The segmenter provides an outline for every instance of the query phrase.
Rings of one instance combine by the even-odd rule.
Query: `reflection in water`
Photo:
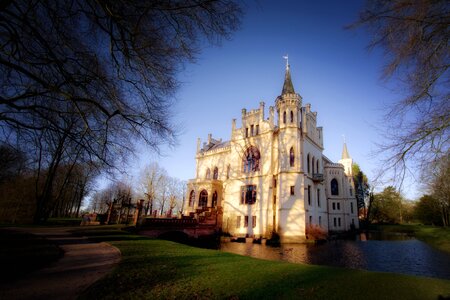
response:
[[[277,247],[248,243],[221,243],[220,250],[263,259],[287,261],[294,263],[302,263],[334,266],[375,271],[402,273],[407,274],[450,279],[450,255],[437,250],[418,240],[405,236],[397,236],[388,240],[374,240],[375,236],[369,234],[367,242],[362,238],[356,241],[342,240],[331,241],[321,245],[307,244],[283,244]]]

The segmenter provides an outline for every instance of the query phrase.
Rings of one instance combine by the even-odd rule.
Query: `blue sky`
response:
[[[282,56],[288,53],[294,89],[303,97],[303,104],[311,103],[313,111],[318,111],[318,126],[324,127],[324,154],[335,162],[339,159],[342,151],[342,135],[345,135],[350,155],[370,178],[375,177],[375,171],[380,165],[380,158],[372,155],[376,150],[375,143],[382,142],[382,119],[385,105],[400,97],[380,79],[383,62],[381,50],[367,51],[369,36],[362,30],[345,30],[344,26],[355,21],[363,5],[363,1],[260,1],[247,3],[241,29],[220,47],[206,46],[195,64],[188,64],[178,78],[183,84],[176,95],[177,103],[173,108],[176,121],[183,130],[176,148],[163,150],[164,156],[160,158],[144,147],[140,148],[138,157],[132,165],[137,174],[138,169],[152,161],[157,161],[172,176],[185,180],[193,178],[195,173],[195,154],[197,136],[204,141],[210,132],[214,137],[229,140],[231,133],[231,119],[236,118],[240,127],[241,108],[253,109],[258,107],[260,101],[265,101],[267,111],[281,92],[284,76],[285,62]],[[410,198],[417,198],[416,192],[407,185],[404,194]]]

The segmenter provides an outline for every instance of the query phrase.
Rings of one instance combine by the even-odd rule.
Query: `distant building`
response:
[[[316,127],[317,112],[312,112],[310,103],[302,107],[302,97],[294,91],[288,63],[286,66],[286,73],[281,95],[276,98],[275,107],[269,106],[269,115],[265,117],[265,103],[261,102],[258,109],[249,110],[242,109],[242,127],[237,129],[236,118],[232,120],[231,140],[225,141],[215,139],[209,134],[206,142],[202,145],[198,138],[196,158],[196,177],[188,182],[185,209],[184,213],[199,216],[218,212],[217,217],[222,230],[236,236],[269,237],[274,230],[279,234],[283,242],[299,242],[305,240],[305,231],[308,226],[319,226],[326,231],[343,231],[358,227],[358,211],[354,194],[354,186],[352,178],[352,163],[345,142],[340,163],[334,163],[323,155],[323,136],[322,127]]]

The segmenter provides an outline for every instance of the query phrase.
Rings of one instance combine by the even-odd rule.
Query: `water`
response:
[[[220,250],[263,259],[287,261],[293,263],[301,263],[333,266],[374,271],[401,273],[405,274],[450,279],[450,255],[435,249],[421,241],[403,234],[386,235],[382,236],[373,232],[354,241],[348,240],[341,240],[331,241],[320,245],[310,244],[283,244],[277,247],[248,243],[221,243]]]

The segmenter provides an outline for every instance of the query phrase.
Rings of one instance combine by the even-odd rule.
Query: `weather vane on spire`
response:
[[[285,59],[286,59],[286,68],[290,67],[289,66],[288,59],[288,54],[286,54],[286,55],[282,57]]]

